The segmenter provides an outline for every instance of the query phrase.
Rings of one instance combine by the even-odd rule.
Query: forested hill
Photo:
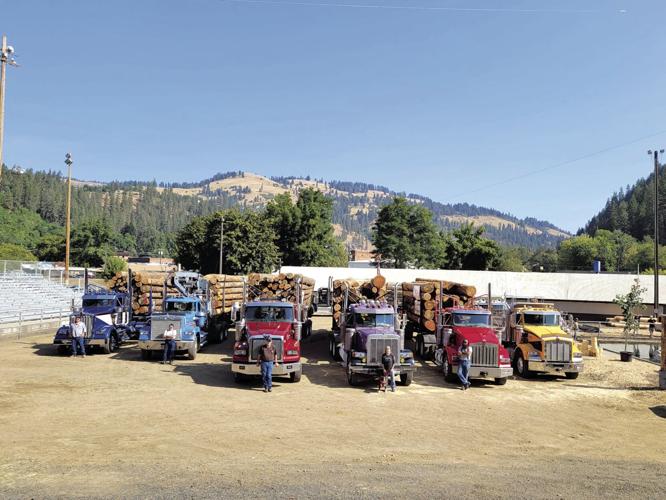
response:
[[[118,236],[117,246],[131,252],[155,254],[161,250],[171,254],[175,233],[193,217],[211,213],[222,208],[252,209],[262,207],[277,194],[288,193],[295,197],[300,190],[307,187],[318,189],[334,200],[334,225],[337,237],[352,248],[368,248],[370,231],[378,210],[394,196],[399,194],[407,197],[410,202],[423,205],[433,211],[436,222],[442,229],[450,229],[469,221],[484,226],[488,237],[506,245],[519,245],[534,248],[554,245],[568,234],[549,223],[532,219],[519,219],[495,210],[467,204],[442,204],[420,195],[394,192],[385,187],[353,182],[313,180],[309,178],[277,177],[271,179],[253,174],[236,171],[216,175],[200,182],[172,184],[130,181],[105,183],[94,181],[75,181],[73,192],[73,226],[89,220],[103,220]],[[0,205],[8,218],[22,208],[39,214],[44,224],[36,224],[40,232],[65,223],[65,179],[58,173],[5,168],[0,186]],[[35,237],[25,237],[16,243],[32,249]],[[19,240],[16,235],[4,235],[3,241]]]
[[[610,197],[605,206],[598,214],[593,217],[579,233],[586,233],[592,235],[599,229],[618,230],[631,235],[639,241],[654,234],[653,206],[654,202],[654,173],[648,177],[641,179],[631,186],[621,189]],[[666,195],[666,168],[662,166],[659,172],[659,199],[662,200],[660,206],[663,211]],[[661,217],[659,222],[660,240],[662,244],[666,241],[666,218]]]

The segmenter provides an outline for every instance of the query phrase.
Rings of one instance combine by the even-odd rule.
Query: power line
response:
[[[424,11],[462,12],[479,13],[519,13],[538,14],[542,13],[551,14],[581,14],[600,13],[605,11],[588,9],[531,9],[491,7],[489,8],[421,6],[369,4],[341,3],[317,2],[310,2],[287,0],[283,1],[271,0],[225,0],[229,2],[249,4],[263,4],[281,6],[295,6],[316,7],[339,8],[370,9],[397,10]],[[619,13],[626,13],[626,9],[612,11]]]
[[[462,198],[475,193],[502,185],[531,176],[550,170],[563,167],[586,159],[634,144],[660,135],[666,134],[666,130],[662,130],[630,141],[612,146],[599,150],[568,160],[551,165],[535,170],[511,177],[502,180],[494,183],[483,186],[473,190],[464,192],[456,196],[447,199],[454,200]]]

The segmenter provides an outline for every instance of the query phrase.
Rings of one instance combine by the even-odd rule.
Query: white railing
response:
[[[25,336],[33,334],[54,333],[60,324],[68,319],[71,313],[71,308],[65,308],[58,309],[52,308],[36,308],[34,309],[26,309],[13,312],[0,312],[0,340],[5,339],[19,339]]]

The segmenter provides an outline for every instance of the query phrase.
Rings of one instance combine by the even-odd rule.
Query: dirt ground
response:
[[[259,382],[235,385],[230,372],[231,341],[205,348],[195,360],[178,359],[172,367],[140,360],[138,348],[128,345],[112,356],[100,354],[77,359],[57,356],[50,335],[0,344],[0,497],[299,497],[421,498],[456,497],[569,498],[618,497],[653,498],[666,496],[666,393],[657,390],[657,367],[643,362],[621,363],[610,357],[602,360],[586,359],[585,373],[575,381],[554,377],[510,381],[503,387],[477,381],[467,393],[445,382],[432,364],[420,364],[413,386],[380,395],[372,383],[362,387],[348,387],[342,368],[328,358],[326,331],[330,319],[317,318],[315,334],[303,342],[304,376],[298,385],[279,378],[272,393],[262,393]]]

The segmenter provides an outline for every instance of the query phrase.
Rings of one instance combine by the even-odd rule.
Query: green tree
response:
[[[449,268],[454,269],[479,270],[486,270],[494,267],[500,254],[500,249],[497,243],[493,241],[483,237],[484,227],[476,227],[471,223],[464,224],[446,235],[446,263]]]
[[[598,254],[597,245],[593,238],[587,235],[581,235],[566,240],[561,243],[559,249],[559,268],[563,270],[592,270],[593,262]]]
[[[293,266],[301,265],[301,257],[298,252],[299,237],[297,233],[300,223],[301,218],[299,209],[292,201],[291,197],[287,192],[276,196],[268,203],[265,210],[265,214],[276,235],[276,244],[281,255],[282,264]]]
[[[628,338],[630,334],[635,335],[640,323],[636,316],[636,312],[644,307],[643,304],[642,296],[648,289],[641,287],[639,279],[636,278],[628,293],[623,295],[621,294],[616,295],[614,301],[621,309],[625,325],[623,331],[625,338],[625,351],[627,351]]]
[[[120,257],[116,256],[110,256],[105,259],[103,266],[102,275],[105,279],[109,279],[115,275],[127,269],[127,264],[125,260]]]
[[[35,253],[40,260],[45,261],[63,261],[65,258],[65,245],[66,243],[64,234],[59,234],[55,233],[53,234],[49,234],[41,238],[41,239],[36,246]]]
[[[22,246],[11,243],[0,243],[0,260],[32,261],[36,261],[37,259],[29,250]]]
[[[525,267],[520,249],[504,247],[505,248],[500,248],[499,254],[495,263],[493,270],[519,272],[525,271]]]
[[[98,267],[103,265],[105,259],[114,254],[114,242],[117,236],[107,224],[101,220],[89,220],[79,225],[72,231],[71,246],[71,250],[72,262],[76,265],[86,267]]]
[[[529,270],[537,272],[556,272],[558,268],[558,252],[554,249],[539,249],[527,258],[526,264]]]
[[[275,242],[276,236],[266,218],[256,212],[241,212],[237,210],[230,210],[194,219],[179,232],[176,238],[176,260],[187,269],[196,269],[205,274],[219,272],[220,237],[222,217],[224,217],[223,271],[227,274],[246,274],[252,272],[270,272],[277,268],[279,263],[279,253]]]
[[[397,268],[414,267],[420,268],[429,267],[437,267],[442,263],[444,256],[444,241],[433,221],[432,213],[426,208],[408,204],[406,199],[402,197],[395,197],[391,202],[380,209],[372,230],[372,242],[375,248],[374,254],[391,263]]]

